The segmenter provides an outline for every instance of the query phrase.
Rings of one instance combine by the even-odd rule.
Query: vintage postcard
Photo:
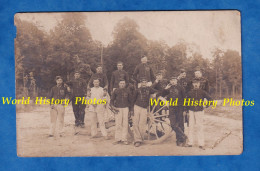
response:
[[[16,105],[17,131],[17,155],[23,157],[76,156],[146,156],[213,155],[240,155],[243,150],[243,141],[242,110],[243,106],[254,106],[254,101],[242,100],[241,32],[241,19],[240,12],[235,10],[225,11],[162,11],[128,12],[73,12],[51,13],[17,13],[14,17],[17,34],[15,40],[15,54],[16,98],[3,98],[3,103]]]

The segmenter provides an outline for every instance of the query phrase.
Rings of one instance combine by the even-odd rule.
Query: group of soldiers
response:
[[[81,76],[81,70],[75,70],[74,79],[64,84],[62,79],[59,75],[56,78],[57,85],[52,88],[50,98],[64,99],[68,94],[72,101],[72,105],[75,118],[75,127],[85,128],[85,111],[90,119],[91,131],[91,138],[97,137],[97,127],[99,126],[102,134],[106,140],[109,139],[105,123],[104,115],[108,109],[114,111],[115,125],[115,140],[112,144],[123,144],[128,145],[129,117],[132,117],[133,125],[134,146],[138,147],[143,144],[147,128],[147,113],[150,106],[150,97],[156,98],[161,97],[174,100],[178,97],[179,103],[175,106],[169,106],[169,116],[170,124],[176,135],[176,145],[188,147],[194,146],[193,137],[197,135],[200,148],[204,149],[203,116],[204,115],[203,106],[189,107],[183,106],[182,102],[184,98],[193,98],[197,100],[206,98],[211,99],[208,93],[209,89],[208,81],[203,77],[200,69],[196,68],[194,79],[188,81],[186,77],[186,73],[183,68],[178,76],[173,76],[168,80],[163,77],[163,73],[159,72],[154,75],[153,69],[149,66],[147,56],[142,56],[140,64],[136,66],[133,75],[133,79],[136,84],[132,84],[128,73],[124,70],[122,61],[117,63],[117,70],[111,74],[110,87],[105,73],[103,73],[101,64],[97,66],[96,71],[87,82]],[[51,105],[51,128],[50,137],[54,136],[55,132],[56,122],[58,119],[59,127],[59,135],[62,136],[62,130],[64,123],[64,105]],[[78,97],[89,99],[106,99],[107,104],[95,104],[75,103]],[[189,118],[189,125],[188,136],[184,132],[184,123]],[[108,87],[110,91],[111,99],[108,93]],[[197,126],[199,131],[194,131]]]

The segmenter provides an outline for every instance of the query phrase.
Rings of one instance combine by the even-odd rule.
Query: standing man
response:
[[[94,103],[89,106],[89,112],[91,123],[91,137],[95,139],[98,132],[97,131],[97,123],[99,123],[99,126],[102,134],[105,139],[105,140],[109,140],[107,131],[105,127],[104,112],[105,106],[102,104],[101,104]],[[91,88],[91,94],[90,99],[92,99],[92,102],[97,101],[103,101],[104,96],[104,92],[102,87],[99,86],[99,78],[98,80],[97,78],[93,80],[93,85],[95,86]]]
[[[147,110],[149,106],[150,102],[150,95],[155,93],[157,92],[156,90],[152,88],[147,86],[147,80],[148,79],[144,78],[140,80],[141,87],[136,90],[134,94],[133,100],[134,106],[133,128],[134,136],[134,143],[135,147],[139,147],[143,141],[147,126]]]
[[[93,84],[93,80],[98,79],[99,81],[99,85],[100,87],[108,89],[108,81],[107,77],[105,73],[103,73],[103,70],[101,65],[98,65],[96,69],[96,73],[92,75],[90,79],[88,84],[88,88],[92,88],[94,86]]]
[[[72,97],[72,105],[75,118],[75,127],[79,127],[83,128],[85,127],[84,120],[85,116],[85,112],[86,104],[82,103],[81,102],[76,104],[76,98],[78,97],[82,99],[86,96],[86,90],[87,88],[85,80],[84,81],[81,77],[80,79],[80,71],[75,69],[74,78],[72,81],[68,82],[68,84],[72,90],[71,99]]]
[[[176,101],[174,100],[178,99],[177,105],[175,106],[169,106],[169,117],[171,126],[174,131],[175,131],[176,135],[176,142],[177,146],[184,146],[186,142],[187,138],[185,134],[184,135],[184,130],[183,111],[183,97],[184,99],[183,89],[177,84],[178,82],[177,77],[171,77],[170,82],[170,84],[168,84],[162,94],[163,94],[163,96],[167,95],[167,99],[170,101]]]
[[[115,113],[115,122],[116,126],[115,135],[115,140],[114,144],[118,144],[118,143],[122,142],[126,145],[128,145],[127,137],[128,133],[128,117],[129,109],[132,113],[131,108],[131,95],[129,89],[125,88],[126,86],[126,81],[124,80],[119,80],[119,88],[118,88],[113,91],[110,104],[114,107],[119,111],[116,115]]]
[[[49,107],[51,107],[50,114],[50,119],[51,123],[50,128],[50,132],[49,137],[53,137],[55,135],[56,123],[58,119],[58,130],[59,136],[62,136],[63,132],[64,121],[64,117],[65,109],[64,104],[53,104]],[[61,76],[56,76],[56,83],[58,84],[51,88],[50,95],[49,99],[60,99],[58,100],[65,99],[66,97],[67,94],[68,96],[70,90],[69,87],[68,87],[63,84],[63,80]]]
[[[183,69],[180,70],[180,75],[178,77],[178,85],[182,88],[184,97],[182,98],[186,98],[187,96],[187,94],[190,88],[188,85],[189,85],[188,81],[186,77],[186,71]],[[184,105],[183,107],[184,123],[188,124],[186,125],[188,126],[189,124],[187,112],[187,109]]]
[[[115,89],[119,87],[119,80],[125,80],[126,85],[125,86],[127,87],[129,83],[129,77],[128,73],[124,70],[123,69],[123,62],[119,61],[118,63],[117,61],[117,69],[119,70],[117,70],[112,73],[110,85],[111,91],[110,90],[111,94]]]
[[[189,122],[188,137],[189,141],[187,145],[188,147],[192,147],[194,142],[194,136],[196,136],[198,140],[199,148],[203,149],[204,150],[205,141],[204,138],[204,125],[203,121],[204,117],[204,111],[203,106],[199,105],[197,106],[188,106],[189,112]],[[187,97],[187,98],[194,99],[194,101],[200,101],[201,99],[203,102],[205,97],[208,100],[212,100],[212,99],[208,93],[200,88],[200,83],[202,83],[198,80],[194,79],[192,82],[194,88],[188,92]],[[197,128],[197,131],[195,131],[195,128]]]
[[[147,86],[150,87],[154,81],[155,79],[153,71],[151,67],[147,64],[148,60],[146,56],[143,56],[141,59],[141,64],[137,65],[134,71],[134,75],[133,73],[134,78],[137,82],[138,84],[138,88],[141,87],[141,79],[144,78],[147,80]]]

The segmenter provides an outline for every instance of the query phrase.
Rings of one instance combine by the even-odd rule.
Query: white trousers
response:
[[[102,105],[97,105],[93,111],[89,111],[89,113],[91,124],[91,136],[96,136],[98,132],[97,127],[97,123],[98,121],[99,125],[101,132],[103,136],[107,136],[107,131],[105,127],[104,116],[104,106]]]
[[[134,105],[134,110],[133,125],[134,141],[135,142],[142,142],[144,140],[144,136],[146,132],[147,128],[147,109],[145,108],[140,107],[136,105]]]
[[[204,122],[203,124],[204,118],[204,111],[199,111],[195,112],[193,111],[189,111],[189,119],[188,136],[189,141],[188,143],[189,145],[193,145],[194,143],[194,138],[197,138],[199,147],[200,146],[204,146],[205,145],[204,138]]]
[[[127,141],[128,129],[128,115],[129,109],[127,108],[116,108],[120,111],[116,114],[115,115],[115,125],[116,123],[115,130],[116,128],[115,133],[115,140],[118,141]]]
[[[58,132],[59,134],[63,133],[64,122],[64,118],[65,108],[63,105],[59,104],[58,105],[54,105],[54,108],[50,110],[50,135],[55,135],[56,125],[58,119]]]

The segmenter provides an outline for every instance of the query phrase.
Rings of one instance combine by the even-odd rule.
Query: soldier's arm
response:
[[[54,95],[53,87],[52,87],[50,92],[49,95],[49,99],[52,99]]]
[[[125,73],[125,76],[126,88],[129,84],[129,75],[126,71]]]
[[[107,89],[108,87],[108,80],[106,74],[103,74],[103,75],[105,86],[103,87]]]
[[[133,74],[133,78],[138,82],[137,76],[139,72],[139,66],[136,66],[136,67]]]
[[[116,95],[117,91],[115,90],[112,94],[110,101],[110,105],[113,106],[114,106],[115,98],[116,100]]]
[[[93,73],[88,83],[87,88],[89,88],[89,90],[92,86],[93,82],[93,78],[94,74]]]
[[[114,76],[114,72],[113,72],[111,77],[110,86],[110,92],[112,93],[113,92],[114,80],[115,80]]]
[[[207,92],[203,90],[203,94],[204,98],[205,98],[209,101],[213,100],[213,99],[209,94],[208,92],[207,94]]]

